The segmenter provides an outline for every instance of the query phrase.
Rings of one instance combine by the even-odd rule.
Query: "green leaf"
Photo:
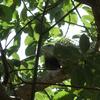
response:
[[[75,36],[74,34],[72,38],[75,39],[79,39],[80,38],[80,34],[76,34]]]
[[[42,24],[42,27],[41,24],[39,21],[35,21],[36,27],[35,25],[35,29],[36,33],[42,34],[46,34],[44,33],[48,31],[46,30],[48,30],[50,26],[49,23],[46,22]],[[42,28],[42,33],[41,31]]]
[[[50,36],[53,37],[57,37],[62,35],[62,34],[61,30],[57,27],[55,27],[51,30],[50,31]]]
[[[93,16],[87,15],[83,15],[82,17],[82,21],[85,25],[87,27],[91,27],[91,22],[95,21],[94,20]]]
[[[24,7],[21,12],[21,18],[23,21],[27,19],[27,9]]]
[[[21,38],[21,34],[15,33],[18,34],[14,39],[13,45],[16,46],[16,49],[17,51],[20,47]]]
[[[21,0],[13,0],[13,5],[20,6],[21,4]]]
[[[75,95],[69,92],[63,91],[61,91],[56,94],[54,96],[53,100],[73,100],[75,96]]]
[[[73,12],[73,14],[72,12],[69,16],[65,17],[65,19],[64,20],[68,22],[77,23],[78,19],[77,14]]]
[[[84,34],[82,34],[80,38],[79,43],[80,50],[84,53],[85,53],[89,50],[90,44],[90,42],[88,36]]]
[[[5,5],[9,7],[12,5],[14,0],[4,0]]]
[[[77,23],[78,19],[77,14],[73,12],[71,14],[71,22],[76,23]]]
[[[19,17],[18,12],[19,11],[15,10],[12,17],[14,20],[19,20]]]
[[[12,56],[13,56],[14,59],[19,60],[20,58],[18,54],[14,52]]]
[[[18,51],[18,47],[17,46],[14,46],[10,47],[10,48],[6,50],[8,56],[11,56],[13,53]]]
[[[1,21],[0,22],[0,26],[4,27],[5,29],[11,27],[9,26],[14,26],[14,24],[9,22]]]
[[[1,32],[0,35],[0,39],[2,40],[6,38],[7,38],[7,37],[9,34],[10,29],[8,27],[8,29],[0,31]]]
[[[47,95],[42,92],[38,92],[37,91],[35,100],[50,100]]]
[[[4,0],[0,0],[0,3],[4,2],[2,1]]]
[[[35,41],[38,41],[39,39],[39,34],[38,33],[34,33],[34,37]]]
[[[84,5],[82,8],[90,15],[91,13],[91,17],[93,13],[91,7]]]
[[[60,99],[65,100],[61,98],[66,97],[64,96],[68,95],[68,93],[64,91],[62,91],[58,92],[54,97],[54,100],[62,100]]]
[[[29,0],[29,8],[33,10],[36,8],[38,3],[37,0],[32,1],[34,0]]]
[[[30,46],[29,44],[25,51],[26,56],[34,55],[35,53],[36,48],[36,44],[35,43],[31,43]]]
[[[25,40],[24,43],[25,41],[25,45],[28,45],[32,43],[33,42],[33,38],[28,35]]]
[[[0,19],[8,22],[9,21],[11,21],[13,12],[13,11],[14,10],[9,7],[2,5],[0,5]]]

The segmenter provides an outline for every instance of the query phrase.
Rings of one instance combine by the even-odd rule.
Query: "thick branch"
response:
[[[0,100],[12,100],[6,93],[5,89],[4,88],[0,82]]]
[[[95,51],[100,51],[100,9],[99,11],[100,7],[100,0],[95,0],[95,2],[92,6],[92,10],[94,15],[95,23],[97,27],[97,33],[98,31],[97,37],[96,46],[95,47]]]
[[[47,87],[54,84],[59,83],[60,83],[64,80],[68,78],[63,72],[60,68],[59,70],[49,70],[44,73],[37,78],[36,87],[35,86],[36,90],[36,91],[40,91],[45,89]],[[31,82],[29,84],[25,84],[24,86],[19,87],[17,91],[16,91],[18,96],[19,96],[24,100],[30,100],[31,91],[32,87]],[[47,83],[49,84],[44,84]]]
[[[87,6],[92,6],[93,3],[94,5],[94,0],[74,0],[83,4],[89,5]]]
[[[89,87],[81,86],[77,85],[79,86],[69,85],[59,84],[64,80],[66,80],[70,77],[68,75],[64,74],[62,69],[58,70],[45,71],[48,72],[41,75],[41,76],[37,78],[36,87],[36,91],[42,91],[47,87],[51,85],[65,86],[64,87],[64,88],[71,87],[71,88],[80,89],[84,89],[96,91],[100,91],[100,88],[96,87]],[[31,88],[32,86],[30,81],[30,84],[26,84],[18,88],[17,92],[16,90],[18,96],[19,96],[24,100],[30,100]]]

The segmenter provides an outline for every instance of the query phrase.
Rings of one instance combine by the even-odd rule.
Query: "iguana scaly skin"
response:
[[[78,47],[76,45],[72,44],[70,40],[68,39],[62,39],[56,43],[54,44],[56,45],[48,45],[44,46],[44,55],[48,58],[52,57],[50,58],[52,59],[54,57],[57,59],[60,65],[60,69],[62,67],[64,69],[71,70],[74,65],[77,64],[78,64],[78,62],[80,58],[80,53]],[[50,66],[49,67],[50,69]]]

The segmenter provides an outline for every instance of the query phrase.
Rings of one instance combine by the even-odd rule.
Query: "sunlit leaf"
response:
[[[28,45],[32,43],[33,42],[33,38],[29,36],[27,36],[25,40],[25,45]]]
[[[49,100],[48,96],[45,94],[41,92],[37,92],[36,95],[36,100]]]
[[[89,6],[85,6],[85,4],[82,8],[89,14],[91,14],[92,17],[92,10]]]
[[[55,37],[63,35],[62,34],[61,30],[58,28],[56,27],[51,30],[50,31],[50,36]]]
[[[82,20],[86,27],[91,27],[91,21],[92,23],[94,19],[93,16],[88,15],[84,15],[83,17],[82,15]]]
[[[16,20],[19,18],[18,12],[15,10],[12,17],[15,21]]]
[[[77,23],[78,19],[77,14],[73,12],[73,14],[72,12],[69,16],[65,17],[65,19],[64,20],[70,23],[70,22]]]
[[[19,60],[20,58],[18,54],[17,53],[13,53],[13,55],[12,55],[14,59]]]
[[[74,99],[75,95],[73,94],[71,94],[65,91],[61,91],[59,92],[54,96],[54,100],[70,100]]]
[[[5,5],[10,7],[13,3],[14,0],[4,0]]]

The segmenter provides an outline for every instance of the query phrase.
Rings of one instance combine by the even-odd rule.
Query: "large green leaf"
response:
[[[62,36],[62,32],[61,31],[58,27],[54,27],[54,28],[50,30],[50,35],[51,37],[55,37]]]
[[[20,18],[24,21],[27,19],[27,9],[24,7],[21,12]]]
[[[19,60],[21,58],[19,56],[15,51],[12,56],[13,56],[14,59]]]
[[[50,100],[46,94],[42,92],[37,92],[36,94],[36,98],[34,99],[39,100]]]
[[[36,24],[35,29],[36,32],[40,34],[42,34],[46,32],[47,32],[50,27],[50,26],[47,22],[43,23],[42,22],[42,26],[41,26],[41,22],[37,21],[34,23]],[[42,29],[41,30],[41,28],[42,28]],[[41,31],[42,31],[42,32],[41,33]]]
[[[32,44],[28,45],[25,51],[26,56],[35,55],[36,49],[36,44],[34,43],[30,43]]]
[[[65,91],[61,91],[59,92],[54,96],[53,100],[73,100],[75,96],[75,95],[69,92],[69,93]]]
[[[19,20],[19,17],[18,12],[19,11],[15,10],[12,17],[14,21],[15,20]]]
[[[10,7],[13,3],[14,0],[4,0],[5,5]]]
[[[65,15],[67,12],[68,11],[72,9],[72,5],[70,4],[70,0],[64,1],[64,0],[61,1],[54,1],[52,5],[53,7],[53,4],[55,4],[55,6],[54,9],[52,9],[49,12],[50,13],[50,19],[51,21],[55,20],[55,21],[58,21],[62,16]],[[65,23],[63,23],[63,18],[62,21],[60,23],[58,23],[59,26]],[[54,2],[56,2],[56,3],[54,3]],[[57,3],[57,4],[56,4]]]
[[[65,17],[65,19],[64,20],[68,22],[77,23],[78,19],[78,17],[76,13],[74,12],[72,12],[69,16]]]
[[[0,0],[0,3],[4,2],[2,1],[4,0]]]
[[[25,45],[28,45],[32,43],[33,42],[33,38],[28,35],[25,40]]]
[[[93,12],[92,14],[92,9],[88,6],[84,5],[82,8],[90,15],[90,13],[92,17]]]
[[[91,22],[95,21],[94,20],[93,16],[87,15],[83,15],[82,18],[82,20],[86,27],[91,27]]]
[[[9,21],[11,21],[13,12],[13,9],[10,9],[12,8],[4,5],[0,5],[0,19],[8,22]]]

